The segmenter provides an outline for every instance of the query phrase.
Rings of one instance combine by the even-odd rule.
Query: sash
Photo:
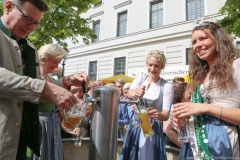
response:
[[[196,157],[197,158],[205,160],[220,159],[232,159],[233,157],[233,153],[232,148],[228,134],[225,128],[224,129],[224,125],[229,126],[236,126],[232,124],[212,116],[210,115],[204,114],[202,115],[194,115],[194,124],[195,128],[196,144],[198,149]],[[196,90],[192,95],[192,102],[195,103],[201,103],[204,101],[203,100],[200,93],[200,84],[196,89]],[[206,95],[206,99],[208,98]],[[211,103],[210,101],[209,104]]]
[[[212,159],[211,153],[210,152],[208,148],[208,134],[206,124],[205,116],[203,115],[194,115],[194,122],[196,139],[198,150],[197,157],[201,159],[208,160]],[[200,92],[200,84],[196,89],[194,93],[192,95],[192,102],[195,103],[201,103],[203,102],[202,99]]]

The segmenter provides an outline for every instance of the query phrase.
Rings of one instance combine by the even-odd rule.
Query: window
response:
[[[192,49],[191,48],[187,48],[186,51],[186,65],[189,65],[190,60],[190,56]]]
[[[150,15],[150,27],[151,29],[161,27],[159,26],[163,26],[163,2],[161,1],[156,1],[152,3],[151,2]]]
[[[236,43],[236,47],[238,51],[239,55],[240,53],[240,41],[237,41]]]
[[[89,65],[89,77],[91,80],[92,81],[96,80],[97,78],[97,61],[92,61],[94,62],[90,62]]]
[[[125,11],[118,14],[118,26],[117,24],[118,27],[117,34],[118,38],[120,36],[126,35],[127,25],[127,11]]]
[[[205,16],[204,15],[204,0],[186,0],[187,16],[187,20],[190,20],[195,19],[201,17]]]
[[[240,49],[240,42],[239,40],[236,44],[236,47],[239,51]]]
[[[92,43],[97,42],[99,41],[99,37],[100,27],[100,20],[96,21],[94,21],[93,26],[93,30],[94,34],[98,37],[96,39],[92,40]]]
[[[114,67],[114,75],[116,75],[121,74],[121,73],[125,75],[125,68],[126,58],[124,57],[120,57],[122,58],[115,58]]]

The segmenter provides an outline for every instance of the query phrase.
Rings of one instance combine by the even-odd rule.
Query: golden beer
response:
[[[142,108],[140,112],[138,112],[138,116],[140,120],[140,125],[144,134],[145,137],[148,138],[154,135],[154,133],[152,129],[152,127],[150,123],[150,121],[147,110],[143,109]]]
[[[68,132],[72,132],[74,129],[75,128],[79,125],[84,117],[83,115],[78,115],[80,116],[68,116],[64,118],[61,122],[61,126],[64,127],[62,128]]]
[[[92,112],[92,107],[89,107],[87,110],[87,111],[86,115],[90,115]]]

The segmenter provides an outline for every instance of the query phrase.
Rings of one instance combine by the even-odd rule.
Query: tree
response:
[[[67,48],[67,43],[63,40],[69,39],[75,44],[78,42],[77,37],[80,36],[82,37],[85,44],[89,44],[90,40],[97,38],[93,31],[89,27],[89,25],[92,21],[88,18],[81,18],[80,15],[90,9],[92,5],[98,3],[100,0],[44,0],[48,3],[50,10],[44,14],[41,23],[42,27],[36,29],[34,33],[28,36],[27,39],[31,41],[37,48],[41,48],[40,47],[45,44],[52,43],[54,38],[61,47]],[[2,8],[2,3],[0,7],[0,12],[3,13]]]
[[[220,25],[225,29],[228,33],[233,34],[236,36],[240,37],[240,0],[226,0],[225,5],[221,8],[219,12],[222,14],[228,14],[221,20],[219,20]]]

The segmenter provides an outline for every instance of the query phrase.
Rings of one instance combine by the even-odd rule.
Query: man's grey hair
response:
[[[47,4],[44,0],[3,0],[3,7],[4,7],[6,2],[8,1],[13,2],[11,3],[19,6],[20,6],[26,2],[32,3],[34,6],[42,12],[45,12],[49,10],[49,8]]]
[[[122,78],[118,78],[115,82],[123,83],[121,84],[123,85],[127,82]]]

